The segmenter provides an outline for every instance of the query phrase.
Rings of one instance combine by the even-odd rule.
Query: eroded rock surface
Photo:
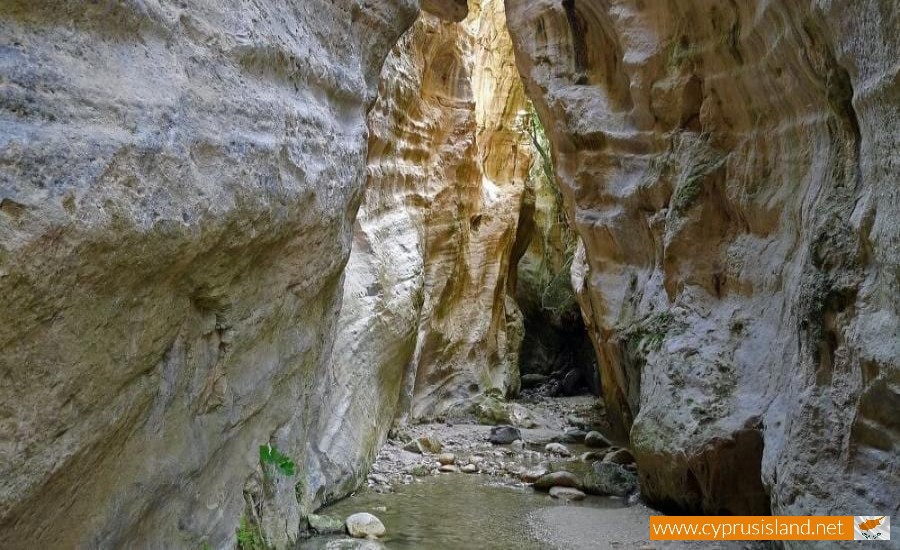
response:
[[[382,60],[418,12],[413,0],[307,0],[292,3],[213,0],[198,2],[38,2],[12,0],[0,3],[0,344],[0,537],[9,548],[229,546],[242,514],[259,514],[269,542],[279,545],[296,536],[305,492],[302,479],[277,473],[263,477],[258,446],[269,444],[302,465],[315,409],[330,389],[324,382],[340,299],[342,272],[350,248],[351,224],[366,175],[366,111],[374,99]]]
[[[530,143],[522,128],[525,100],[504,21],[502,2],[473,3],[468,17],[460,25],[424,14],[393,51],[385,64],[379,98],[370,118],[369,178],[354,237],[335,359],[343,370],[360,363],[377,365],[371,381],[387,394],[382,408],[366,403],[372,415],[389,421],[393,412],[416,419],[468,410],[485,392],[511,393],[518,389],[517,356],[522,332],[521,316],[509,289],[522,200],[531,159]]]
[[[574,275],[585,320],[598,352],[608,411],[631,440],[641,471],[644,497],[675,509],[716,513],[848,513],[859,508],[897,512],[899,422],[895,413],[900,403],[900,282],[896,276],[900,255],[898,178],[900,22],[895,2],[693,1],[678,2],[555,0],[505,0],[520,71],[552,143],[558,180],[583,245],[576,255]]]

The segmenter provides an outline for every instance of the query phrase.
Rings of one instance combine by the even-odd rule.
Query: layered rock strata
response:
[[[466,412],[487,392],[511,393],[518,389],[517,357],[523,323],[510,290],[510,273],[515,271],[517,232],[531,157],[529,139],[523,131],[525,96],[514,62],[501,2],[472,3],[469,16],[459,25],[424,14],[391,54],[384,68],[378,101],[370,116],[369,177],[354,236],[335,357],[336,370],[359,364],[376,366],[355,381],[336,382],[357,386],[348,390],[348,407],[360,407],[379,420],[377,434],[365,426],[367,453],[381,440],[395,410],[403,418],[419,419]],[[359,397],[377,387],[382,397],[361,404]],[[327,438],[340,433],[336,418]]]
[[[285,461],[265,475],[259,448],[267,445],[302,465],[315,409],[331,389],[324,381],[341,297],[342,272],[349,253],[353,217],[366,178],[366,111],[374,100],[382,60],[418,12],[413,0],[268,2],[208,1],[49,2],[12,0],[0,4],[0,378],[0,535],[6,548],[230,546],[241,515],[257,515],[269,543],[282,545],[296,536],[306,489]]]
[[[694,1],[676,2],[557,0],[505,0],[520,72],[552,143],[558,180],[583,247],[576,255],[575,284],[602,369],[605,399],[624,434],[628,432],[642,472],[642,492],[650,501],[676,510],[715,513],[847,514],[863,509],[897,513],[900,376],[898,194],[900,17],[895,2]]]

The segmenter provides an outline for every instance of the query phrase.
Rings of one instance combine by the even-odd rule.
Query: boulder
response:
[[[386,529],[382,522],[375,516],[371,514],[362,512],[364,513],[356,513],[348,517],[345,522],[348,534],[356,538],[377,538],[386,534]]]
[[[456,461],[456,456],[452,453],[443,453],[438,456],[438,462],[442,465],[453,465]]]
[[[603,459],[605,455],[603,453],[592,451],[587,451],[589,452],[582,453],[579,458],[582,462],[591,463]]]
[[[344,533],[344,522],[341,520],[332,516],[324,515],[310,514],[307,518],[308,527],[312,531],[318,534],[327,534]]]
[[[546,468],[536,468],[534,469],[526,470],[520,473],[519,478],[522,481],[528,483],[533,483],[543,476],[549,473]]]
[[[629,450],[625,449],[616,449],[606,454],[602,462],[624,465],[635,463],[635,458]]]
[[[612,446],[608,439],[599,432],[595,431],[592,431],[587,433],[584,439],[584,442],[586,446],[594,448],[607,448]]]
[[[493,394],[483,395],[474,408],[474,413],[478,423],[490,425],[507,424],[511,423],[510,413],[505,402],[502,398]]]
[[[507,425],[500,426],[497,426],[491,429],[489,437],[489,441],[494,444],[509,444],[516,440],[522,439],[521,432],[515,427]]]
[[[604,462],[595,462],[589,472],[584,476],[583,487],[584,491],[590,494],[605,496],[614,496],[625,497],[637,491],[638,487],[638,480],[636,474],[627,470],[622,465]]]
[[[559,443],[548,443],[545,447],[545,451],[549,453],[565,457],[571,456],[571,451],[565,446]]]
[[[507,410],[509,415],[510,423],[518,427],[525,428],[533,428],[537,425],[531,416],[528,409],[516,403],[512,403],[507,406]]]
[[[546,474],[534,481],[533,486],[536,490],[547,491],[553,487],[569,487],[579,489],[583,487],[582,481],[574,474],[564,471],[559,471]]]
[[[584,442],[587,434],[584,430],[572,427],[573,428],[567,428],[562,435],[555,438],[555,441],[563,443],[572,443],[572,444]]]
[[[433,435],[429,434],[429,435],[420,436],[412,440],[403,447],[407,451],[421,454],[428,453],[436,454],[441,452],[442,448],[441,442]]]

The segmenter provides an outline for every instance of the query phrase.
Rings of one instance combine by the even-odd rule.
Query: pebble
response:
[[[576,428],[567,428],[564,433],[559,439],[561,442],[568,443],[580,443],[585,441],[587,433],[583,430]]]
[[[465,473],[476,473],[480,470],[477,468],[479,467],[474,464],[467,464],[461,468],[461,471]]]
[[[458,468],[455,465],[451,464],[445,464],[440,466],[439,471],[445,473],[454,473],[458,472]]]
[[[390,482],[388,477],[382,474],[375,473],[368,476],[368,480],[374,483],[385,485],[389,484]]]
[[[438,462],[442,465],[450,465],[456,463],[456,456],[451,453],[443,453],[438,456]]]
[[[586,421],[582,418],[572,415],[566,417],[567,423],[572,426],[578,427],[580,428],[586,426]]]
[[[509,444],[518,439],[521,439],[521,432],[515,427],[507,425],[502,425],[491,428],[489,437],[489,441],[494,444]]]
[[[541,453],[536,451],[526,450],[523,454],[523,459],[529,462],[536,462],[540,461],[542,457]]]
[[[386,535],[386,530],[382,522],[375,516],[371,514],[363,512],[354,514],[348,517],[345,522],[347,531],[352,537],[359,538],[376,538]]]
[[[549,453],[554,454],[561,456],[567,457],[571,456],[571,452],[569,450],[566,446],[559,443],[550,443],[545,446],[545,451]]]
[[[596,448],[606,448],[611,447],[612,444],[600,433],[596,431],[591,431],[586,434],[584,441],[585,445],[589,447]]]
[[[582,500],[587,496],[583,492],[577,489],[570,487],[554,486],[549,491],[550,496],[561,500],[572,501],[578,501]]]
[[[635,463],[635,459],[630,451],[626,449],[618,449],[609,453],[603,458],[603,462],[623,465]]]

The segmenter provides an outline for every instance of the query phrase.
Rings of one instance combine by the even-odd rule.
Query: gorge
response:
[[[270,547],[292,548],[304,537],[309,515],[365,485],[378,452],[419,440],[422,425],[444,430],[464,424],[529,426],[533,397],[581,394],[602,415],[605,437],[633,455],[641,502],[664,513],[728,515],[899,515],[900,497],[900,56],[900,8],[889,0],[444,0],[64,0],[0,1],[0,540],[3,548],[235,548],[246,525]]]

